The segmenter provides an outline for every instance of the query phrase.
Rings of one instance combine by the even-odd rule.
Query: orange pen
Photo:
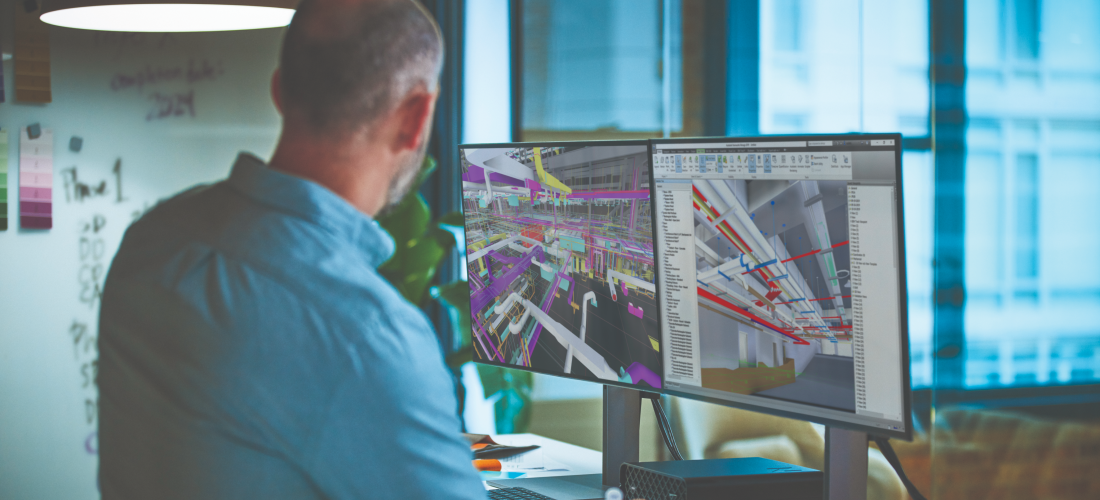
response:
[[[473,462],[474,468],[479,471],[501,471],[501,461],[494,459],[474,459]]]

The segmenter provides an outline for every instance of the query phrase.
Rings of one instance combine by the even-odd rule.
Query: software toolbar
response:
[[[654,173],[668,179],[739,179],[802,180],[810,179],[823,180],[852,180],[852,151],[838,151],[793,153],[765,152],[746,152],[742,149],[728,148],[714,149],[687,149],[681,150],[665,149],[657,151],[654,157]]]

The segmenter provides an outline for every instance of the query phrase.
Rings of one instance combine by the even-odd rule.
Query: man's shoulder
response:
[[[124,257],[133,252],[172,258],[172,254],[191,251],[196,247],[202,247],[235,259],[256,264],[266,263],[277,268],[284,267],[284,263],[318,262],[333,254],[346,250],[334,241],[330,232],[317,224],[244,195],[224,181],[192,187],[160,202],[129,227],[123,240],[119,255]]]
[[[127,232],[111,270],[107,288],[125,289],[144,283],[184,301],[191,308],[214,321],[230,321],[234,329],[251,330],[261,325],[269,329],[315,327],[318,331],[348,331],[347,341],[364,342],[392,352],[405,351],[407,342],[433,338],[431,326],[421,311],[410,303],[363,258],[364,250],[316,223],[247,197],[224,181],[189,189],[166,200],[137,221]],[[232,304],[233,314],[219,316],[207,310],[214,301]],[[295,320],[282,327],[267,320],[275,317]]]
[[[112,273],[155,279],[171,287],[184,276],[208,272],[209,266],[223,266],[224,271],[212,277],[218,280],[238,280],[259,279],[268,287],[283,288],[304,304],[323,306],[345,300],[355,300],[369,307],[370,302],[390,303],[398,296],[387,281],[360,258],[361,251],[319,225],[242,195],[226,182],[222,181],[193,187],[161,202],[135,222],[126,232],[112,268]]]
[[[213,183],[197,185],[161,201],[133,224],[130,231],[138,234],[171,232],[191,240],[197,239],[221,247],[234,242],[241,242],[252,247],[256,242],[250,239],[268,235],[278,235],[278,230],[294,228],[301,231],[320,228],[275,207],[262,203],[239,192],[226,180]]]

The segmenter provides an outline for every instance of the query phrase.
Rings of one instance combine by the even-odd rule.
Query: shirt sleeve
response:
[[[356,375],[347,378],[333,393],[326,417],[316,432],[308,465],[310,475],[319,482],[318,487],[327,497],[337,499],[484,499],[488,496],[473,466],[468,443],[461,436],[454,387],[434,338],[422,331],[400,331],[381,332],[388,338],[348,352],[359,368]]]

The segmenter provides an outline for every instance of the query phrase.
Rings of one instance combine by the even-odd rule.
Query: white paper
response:
[[[569,470],[563,464],[545,457],[541,449],[536,449],[530,451],[499,459],[501,463],[501,471],[529,471],[527,472],[565,471]]]

